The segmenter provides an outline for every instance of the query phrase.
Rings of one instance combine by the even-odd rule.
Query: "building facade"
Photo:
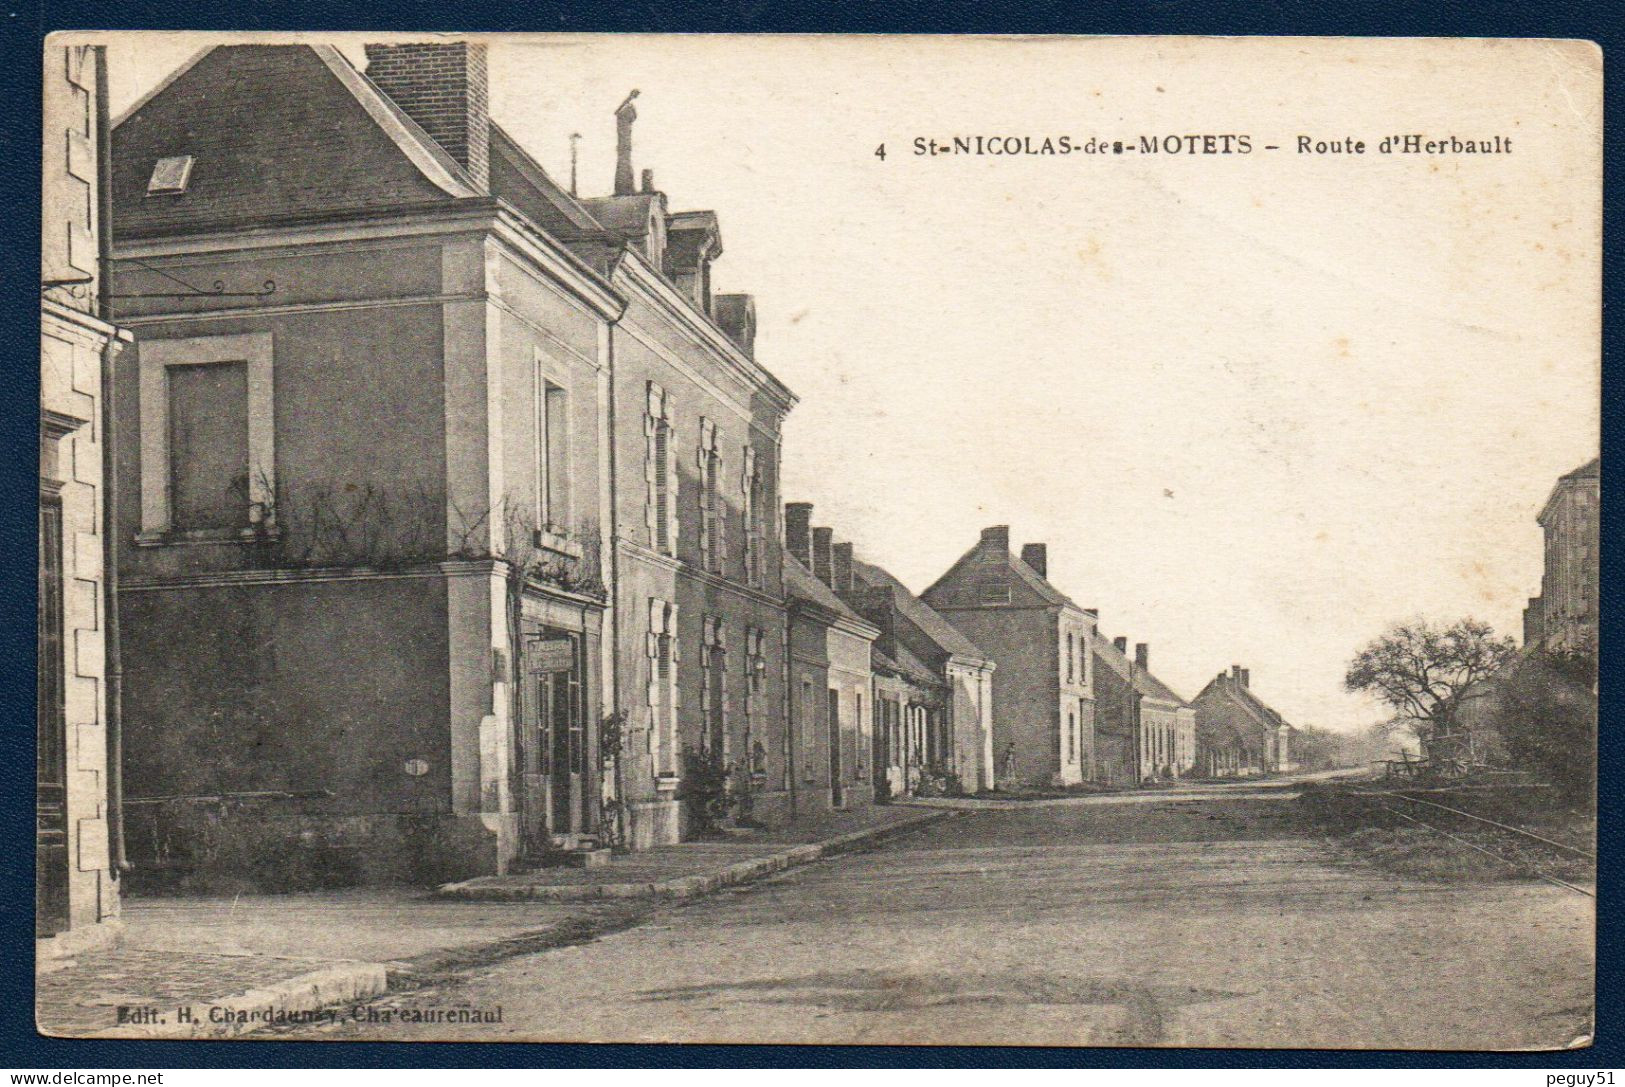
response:
[[[784,745],[791,757],[782,763],[781,799],[759,816],[764,822],[776,822],[802,814],[864,806],[875,802],[872,714],[874,703],[873,648],[880,631],[847,606],[839,596],[792,553],[784,557],[790,628],[788,731]]]
[[[1091,650],[1095,658],[1095,781],[1108,785],[1124,785],[1167,780],[1190,774],[1196,765],[1196,714],[1194,709],[1149,670],[1149,644],[1136,643],[1134,659],[1127,658],[1127,638],[1107,639],[1097,632],[1091,639]]]
[[[1560,477],[1537,518],[1544,535],[1543,568],[1540,596],[1531,598],[1524,614],[1524,644],[1526,648],[1570,649],[1596,645],[1600,583],[1600,457]]]
[[[668,215],[662,194],[622,192],[594,203],[565,192],[489,115],[485,48],[481,44],[369,45],[365,75],[327,46],[231,46],[206,50],[135,106],[115,128],[116,275],[144,345],[119,367],[121,418],[133,435],[119,466],[133,496],[120,528],[132,542],[123,592],[143,677],[133,688],[129,775],[146,796],[158,850],[187,814],[177,797],[207,795],[239,821],[318,844],[320,863],[386,879],[497,872],[565,850],[674,840],[683,832],[681,778],[714,755],[724,773],[781,721],[784,612],[773,530],[779,422],[793,399],[751,360],[749,300],[711,300],[705,263],[721,249],[712,217]],[[621,162],[629,170],[631,123],[623,106]]]
[[[1196,771],[1206,777],[1229,777],[1285,772],[1293,770],[1292,735],[1295,729],[1250,689],[1250,669],[1233,666],[1230,673],[1220,673],[1190,702],[1195,711]]]
[[[616,247],[609,281],[627,307],[608,332],[613,360],[616,482],[614,547],[619,663],[625,682],[626,741],[617,775],[629,844],[638,849],[682,840],[756,780],[762,785],[752,800],[764,810],[788,809],[790,751],[785,742],[787,618],[777,511],[782,424],[796,398],[754,359],[755,311],[749,295],[714,295],[710,268],[723,249],[718,217],[711,211],[671,213],[647,169],[633,189],[632,138],[635,109],[630,96],[617,111],[617,166],[613,195],[582,202]]]
[[[110,576],[106,459],[112,448],[106,393],[106,373],[130,337],[111,323],[105,269],[107,219],[104,184],[107,142],[107,75],[102,47],[50,44],[45,49],[42,240],[36,827],[36,951],[41,958],[57,957],[114,940],[119,923],[118,649],[115,612],[109,605]]]
[[[996,665],[992,674],[994,775],[999,785],[1053,786],[1078,784],[1094,776],[1094,666],[1089,644],[1095,628],[1095,614],[1075,604],[1047,580],[1047,548],[1042,544],[1027,544],[1020,559],[1010,553],[1008,526],[984,528],[979,541],[920,597],[979,648]]]

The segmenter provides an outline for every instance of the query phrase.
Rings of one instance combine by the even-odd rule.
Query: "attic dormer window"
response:
[[[152,195],[185,193],[188,184],[194,161],[192,155],[183,155],[160,158],[156,162],[147,187],[147,194]]]

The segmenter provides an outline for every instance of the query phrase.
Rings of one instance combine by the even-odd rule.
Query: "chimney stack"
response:
[[[1113,637],[1113,646],[1120,652],[1126,655],[1127,649],[1127,640],[1125,636]]]
[[[1231,675],[1232,682],[1239,686],[1243,685],[1242,679],[1243,671],[1241,666],[1232,664]]]
[[[810,532],[813,504],[804,502],[786,503],[784,508],[785,528],[785,547],[787,552],[810,570],[812,565]]]
[[[652,169],[646,168],[641,171],[641,192],[647,194],[655,192],[654,183],[654,173]]]
[[[812,528],[812,570],[815,576],[827,586],[832,586],[832,553],[833,533],[831,528],[825,527]]]
[[[1043,543],[1029,543],[1022,546],[1021,555],[1022,561],[1041,576],[1047,578],[1047,545]]]
[[[1240,680],[1242,688],[1250,688],[1250,669],[1242,668],[1240,675]]]
[[[489,95],[486,45],[478,43],[437,43],[365,44],[368,78],[412,120],[469,173],[480,190],[490,191]]]
[[[1135,661],[1140,670],[1149,671],[1149,648],[1148,643],[1141,642],[1135,644]]]
[[[638,114],[632,103],[639,93],[635,88],[615,111],[617,134],[616,168],[614,183],[614,195],[621,196],[634,194],[634,175],[632,163],[632,128]]]
[[[981,532],[981,543],[995,548],[1007,555],[1009,550],[1009,525],[985,527]]]
[[[853,544],[849,542],[835,543],[831,551],[833,587],[838,593],[850,593],[854,588],[854,572],[853,568],[854,554]]]

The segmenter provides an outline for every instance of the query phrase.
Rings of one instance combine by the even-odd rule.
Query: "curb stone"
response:
[[[524,899],[556,901],[588,901],[604,898],[647,898],[684,900],[705,896],[725,887],[747,883],[845,851],[856,844],[874,841],[945,818],[953,813],[951,809],[922,812],[919,817],[842,834],[820,842],[798,845],[767,856],[734,863],[712,874],[678,877],[656,882],[549,885],[531,884],[494,884],[473,880],[444,884],[436,890],[437,897],[473,901],[510,901]]]
[[[396,988],[408,987],[419,971],[409,963],[354,963],[324,968],[217,1000],[186,1005],[193,1022],[126,1026],[113,1037],[145,1039],[236,1039],[278,1023],[270,1016],[308,1013],[367,1000]],[[634,899],[692,899],[820,860],[859,844],[877,840],[947,818],[954,813],[938,809],[914,818],[843,834],[821,842],[800,845],[771,855],[733,864],[714,874],[682,877],[658,882],[579,885],[561,887],[448,884],[438,889],[441,897],[484,901]],[[230,1021],[211,1023],[211,1009]],[[256,1018],[235,1021],[234,1011]]]

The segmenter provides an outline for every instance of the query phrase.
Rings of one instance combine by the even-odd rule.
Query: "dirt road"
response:
[[[1590,1032],[1593,967],[1593,900],[1540,883],[1447,883],[1397,879],[1330,853],[1307,831],[1290,798],[1218,794],[1204,800],[969,812],[862,853],[815,865],[730,895],[652,913],[647,922],[588,944],[510,960],[427,990],[391,995],[320,1037],[637,1041],[1557,1049]],[[402,1023],[398,1014],[460,1008],[500,1014],[500,1024]]]

